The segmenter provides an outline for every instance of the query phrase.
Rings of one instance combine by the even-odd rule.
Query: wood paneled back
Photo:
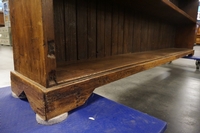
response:
[[[81,60],[85,60],[104,57],[120,54],[131,53],[165,48],[174,47],[175,39],[175,32],[176,28],[172,25],[153,17],[149,17],[136,11],[129,9],[122,5],[115,4],[109,1],[101,0],[102,1],[92,0],[54,0],[54,14],[55,36],[56,51],[57,63],[59,65],[65,63],[72,63]]]

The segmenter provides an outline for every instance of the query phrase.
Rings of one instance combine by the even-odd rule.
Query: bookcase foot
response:
[[[92,86],[92,84],[84,83],[77,85],[64,85],[66,84],[55,86],[57,87],[46,88],[26,77],[17,72],[13,71],[12,73],[11,71],[11,86],[13,94],[13,96],[17,97],[17,98],[23,95],[25,95],[33,111],[37,114],[36,118],[38,122],[39,123],[45,125],[50,125],[58,123],[62,121],[67,118],[67,112],[76,108],[84,104],[92,93],[94,89]],[[89,82],[92,83],[94,82]]]
[[[51,125],[59,123],[65,120],[66,118],[67,120],[68,114],[69,113],[66,113],[62,114],[53,118],[50,119],[46,121],[43,119],[37,114],[36,115],[36,120],[39,124],[46,125]]]
[[[17,94],[12,91],[12,95],[13,97],[19,99],[17,98],[22,99],[26,99],[26,95],[23,93],[18,96]]]
[[[20,98],[13,92],[12,91],[12,96],[15,98]]]

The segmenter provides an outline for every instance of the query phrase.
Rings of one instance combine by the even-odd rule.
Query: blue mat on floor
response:
[[[200,56],[184,56],[183,58],[196,60],[200,61]]]
[[[166,128],[166,122],[165,122],[153,117],[138,111],[122,105],[107,99],[98,95],[94,94],[90,97],[86,104],[73,111],[69,112],[68,118],[64,121],[58,124],[50,126],[46,126],[38,124],[35,118],[35,113],[31,109],[28,101],[24,100],[16,99],[11,96],[11,90],[9,86],[5,88],[0,88],[0,133],[162,133]],[[95,118],[90,120],[90,117]]]

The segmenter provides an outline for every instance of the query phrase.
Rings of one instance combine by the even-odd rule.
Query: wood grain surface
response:
[[[48,46],[47,45],[45,39],[43,23],[42,16],[43,16],[42,7],[37,5],[42,5],[41,0],[29,1],[23,0],[17,1],[19,0],[10,0],[10,5],[11,23],[12,27],[11,28],[13,44],[14,62],[14,66],[15,70],[24,75],[46,87],[48,86],[47,81],[47,74],[48,76],[46,69],[46,59],[47,55],[45,55],[45,50],[44,45]],[[23,16],[24,17],[19,17],[19,16]],[[56,64],[51,64],[54,65]]]
[[[195,39],[196,16],[198,4],[198,0],[185,1],[175,0],[154,0],[150,1],[146,0],[123,0],[108,0],[110,1],[102,0],[100,1],[94,0],[10,0],[11,25],[13,41],[14,63],[14,70],[11,74],[11,81],[12,91],[18,96],[25,94],[33,110],[45,120],[48,120],[68,111],[72,110],[84,104],[95,88],[112,82],[131,75],[163,64],[187,55],[193,55],[194,51],[192,49]]]
[[[58,67],[57,70],[57,81],[58,83],[71,82],[71,81],[75,82],[81,80],[79,79],[91,78],[94,76],[103,74],[108,73],[113,73],[111,72],[119,69],[123,69],[120,71],[125,71],[123,70],[127,68],[125,67],[134,67],[143,63],[152,61],[157,60],[165,60],[165,58],[170,57],[183,56],[191,54],[193,54],[193,50],[189,49],[171,48],[168,49],[164,49],[152,51],[142,52],[130,54],[126,54],[114,56],[93,60],[76,63],[67,65],[62,67]]]
[[[180,25],[174,24],[163,19],[159,17],[154,17],[154,15],[150,15],[147,13],[138,11],[138,8],[130,8],[125,4],[119,5],[118,2],[108,1],[103,0],[101,1],[89,1],[85,0],[81,1],[68,1],[60,0],[58,1],[54,1],[54,9],[55,37],[56,35],[55,41],[57,50],[56,51],[57,65],[60,66],[64,64],[68,64],[76,62],[82,60],[88,60],[96,58],[101,58],[114,55],[153,50],[167,48],[179,47],[176,40],[179,33],[179,28],[182,29],[186,26],[180,23]],[[194,41],[189,36],[193,36],[195,32],[194,28],[190,32],[191,34],[181,42],[183,47],[188,48],[192,48]],[[168,2],[166,6],[166,1],[160,2],[156,2],[162,5],[166,10],[171,9],[186,13],[177,6],[170,2]],[[153,6],[146,8],[153,12],[151,8],[155,6],[155,10],[158,7],[147,2],[145,3],[137,1],[135,2],[139,4],[138,6],[144,5],[148,4]],[[185,16],[180,13],[178,18]],[[170,21],[176,18],[178,16],[173,16]],[[191,19],[191,23],[188,25],[195,25]],[[175,14],[170,12],[169,14],[173,15]],[[180,19],[184,22],[186,20]],[[187,19],[187,16],[183,17]],[[176,8],[174,9],[174,5]],[[180,34],[182,34],[181,30]]]
[[[145,52],[141,54],[136,58],[135,57],[136,54],[130,54],[108,58],[104,60],[93,61],[93,62],[82,63],[64,68],[60,68],[58,71],[58,75],[61,74],[59,80],[60,80],[58,85],[47,89],[39,84],[33,81],[17,72],[11,72],[11,79],[12,91],[18,96],[24,92],[33,110],[45,120],[48,120],[78,107],[84,104],[94,90],[94,89],[98,87],[112,82],[131,75],[160,65],[171,61],[184,56],[187,55],[193,54],[194,50],[182,49],[167,49],[151,52]]]

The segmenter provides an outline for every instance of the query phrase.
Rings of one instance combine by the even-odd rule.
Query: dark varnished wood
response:
[[[65,61],[72,62],[77,60],[78,51],[77,50],[77,28],[76,24],[77,20],[76,13],[77,15],[76,8],[76,1],[74,0],[68,0],[68,2],[64,1],[65,10],[64,14],[65,18],[65,23],[64,21],[65,27],[65,38],[66,42],[64,55],[65,55],[66,60],[64,60]],[[57,47],[59,47],[60,43],[56,42]],[[63,60],[62,59],[58,64],[61,62],[62,64]],[[57,56],[57,58],[60,58],[60,56]],[[54,21],[58,21],[56,20],[54,19]],[[58,27],[61,25],[57,25]],[[56,2],[55,0],[54,2]],[[55,8],[54,9],[55,11]]]
[[[118,25],[119,15],[118,11],[119,9],[118,5],[114,4],[113,3],[112,14],[112,46],[111,44],[112,51],[112,55],[117,55],[118,51],[117,52],[118,44],[118,31],[119,33],[118,27],[119,29]]]
[[[175,47],[180,48],[191,48],[192,50],[193,46],[192,47],[191,42],[194,42],[195,38],[195,32],[194,32],[196,28],[196,25],[192,25],[193,24],[189,25],[185,25],[184,27],[179,26],[181,27],[177,27],[176,37],[176,41],[175,45],[176,43]]]
[[[148,62],[154,60],[163,59],[163,60],[167,57],[181,55],[183,54],[188,55],[193,53],[193,50],[185,49],[178,49],[172,48],[170,49],[162,49],[160,50],[143,52],[130,54],[125,54],[99,59],[72,64],[62,67],[57,68],[57,82],[60,83],[70,82],[76,80],[82,79],[89,78],[93,77],[93,75],[97,75],[106,73],[111,73],[117,69],[122,69],[127,67],[128,66],[132,66],[136,65],[141,64],[144,62]]]
[[[87,59],[87,54],[84,53],[87,53],[88,49],[87,46],[88,48],[88,37],[86,36],[88,36],[87,32],[88,34],[87,28],[88,30],[87,25],[88,27],[87,20],[88,16],[87,11],[87,0],[77,0],[77,32],[78,30],[77,37],[77,41],[76,39],[77,43],[78,59],[79,60]]]
[[[105,13],[106,11],[105,16],[105,21],[106,19],[105,24],[105,57],[110,56],[111,56],[112,48],[112,10],[111,6],[112,8],[112,3],[110,2],[106,2],[105,5]]]
[[[105,44],[104,46],[105,42],[105,1],[97,1],[97,49],[96,54],[97,52],[97,57],[104,57],[105,49]]]
[[[190,16],[195,19],[196,19],[197,13],[194,9],[190,8],[192,7],[195,8],[199,7],[198,6],[199,1],[193,0],[183,0],[185,1],[181,0],[174,0],[174,2],[173,3],[182,10]]]
[[[20,2],[17,0],[10,0],[11,21],[12,29],[11,27],[12,32],[12,36],[14,53],[14,58],[15,70],[46,87],[48,86],[48,74],[49,69],[55,66],[55,62],[48,67],[47,68],[47,63],[46,61],[48,57],[47,56],[46,50],[48,45],[47,43],[48,39],[44,37],[49,35],[45,33],[45,31],[47,31],[45,27],[48,27],[51,23],[52,21],[44,27],[44,24],[48,18],[45,17],[45,12],[44,15],[44,21],[42,20],[43,12],[42,6],[38,6],[38,5],[42,5],[42,1],[41,0],[29,1],[24,0],[20,0]],[[23,18],[17,17],[19,16],[24,16]],[[49,37],[49,39],[53,39],[50,36]],[[52,35],[53,33],[53,29],[51,33]],[[47,6],[51,4],[50,2]],[[37,10],[39,12],[34,12]]]
[[[170,1],[168,0],[150,0],[152,1],[144,0],[126,0],[122,2],[123,1],[117,0],[113,1],[118,3],[121,4],[128,6],[129,8],[136,9],[146,14],[148,14],[152,16],[158,17],[165,20],[166,21],[173,23],[179,24],[186,23],[195,23],[196,21],[196,17],[193,15],[189,15],[187,9],[185,10],[180,8],[176,5]],[[199,1],[195,0],[191,2],[195,3],[192,5],[195,9],[196,10],[198,4],[196,3]],[[184,2],[180,0],[179,4]],[[190,4],[187,4],[184,6],[188,5]],[[167,9],[167,13],[166,11]]]
[[[125,10],[123,6],[119,6],[119,10],[118,8],[119,12],[118,25],[118,49],[117,47],[118,54],[123,54],[123,52],[124,46],[123,48],[124,42],[124,17],[125,13],[124,10]]]
[[[24,92],[30,104],[32,109],[33,109],[35,113],[39,114],[42,118],[46,120],[46,114],[45,116],[46,111],[45,106],[46,103],[44,99],[45,97],[43,90],[44,87],[37,83],[24,76],[17,72],[11,72],[11,80],[12,92],[13,92],[18,96],[20,96]]]
[[[124,40],[123,47],[123,53],[131,53],[133,50],[134,52],[132,44],[135,42],[133,42],[134,34],[134,29],[133,31],[134,22],[132,18],[132,17],[129,12],[131,11],[129,9],[125,9],[124,22],[124,37],[123,42]]]
[[[41,65],[44,65],[44,74],[46,81],[46,86],[44,87],[50,87],[54,85],[56,85],[55,75],[56,67],[56,52],[54,26],[54,21],[53,12],[54,14],[53,5],[53,0],[41,0],[40,3],[41,1],[42,11],[41,9],[42,14],[42,18],[39,18],[42,23],[43,21],[43,35],[44,37],[42,41],[44,42],[42,51],[43,49],[44,53],[44,62],[40,61],[40,63],[45,63]],[[40,56],[37,56],[38,52],[37,50],[33,55],[33,59],[34,57],[38,57],[40,60]],[[36,34],[37,36],[37,32],[33,29],[34,30],[30,31],[33,35]],[[37,44],[40,49],[42,44],[41,45],[40,43],[38,44]],[[31,49],[35,49],[34,46],[35,42],[34,42],[32,47],[34,47]],[[38,67],[38,71],[41,71],[40,67],[39,69]],[[36,13],[34,12],[33,12],[34,14]],[[35,65],[33,64],[32,64],[33,66]],[[31,57],[30,60],[32,59]],[[34,69],[33,72],[34,74]],[[34,19],[33,17],[32,19]]]
[[[160,48],[169,48],[175,46],[175,35],[177,28],[176,24],[172,24],[165,20],[155,16],[151,15],[150,16],[143,12],[139,12],[137,8],[131,9],[125,4],[120,5],[111,1],[104,1],[106,0],[98,1],[66,1],[62,0],[60,3],[65,3],[64,13],[60,13],[63,7],[59,8],[55,4],[54,8],[55,12],[55,24],[60,23],[62,24],[55,26],[56,36],[56,47],[58,48],[57,52],[57,62],[58,66],[65,64],[68,64],[76,62],[80,60],[86,60],[96,58],[100,58],[120,54],[124,54],[134,52],[138,52],[147,51]],[[172,8],[173,10],[177,9],[178,7],[170,2],[168,4],[167,8]],[[69,17],[65,17],[65,21],[60,17],[67,16]],[[65,36],[59,35],[64,31]],[[139,6],[144,5],[139,2]],[[148,5],[147,9],[151,11]],[[58,19],[63,22],[58,22],[57,18]],[[193,46],[193,43],[191,42],[190,46]],[[62,41],[66,38],[66,42]],[[58,3],[55,0],[54,3]],[[193,23],[192,19],[190,22]],[[164,4],[162,1],[162,5]],[[171,7],[175,7],[175,9]],[[184,20],[181,21],[185,22]]]
[[[64,1],[62,0],[58,0],[56,3],[54,0],[54,19],[57,21],[54,21],[55,42],[61,45],[57,46],[59,45],[56,45],[56,57],[61,57],[56,59],[58,63],[59,62],[67,60],[65,54],[65,49],[66,45],[65,36],[66,32],[65,31],[65,10]]]
[[[88,59],[91,59],[96,58],[96,50],[97,44],[96,46],[97,40],[97,31],[96,27],[97,23],[96,24],[97,18],[97,13],[96,0],[88,0]]]
[[[117,0],[102,1],[94,0],[14,0],[10,0],[11,22],[12,26],[14,59],[15,70],[11,74],[11,82],[12,90],[18,97],[22,94],[26,95],[33,110],[45,120],[47,120],[81,106],[88,98],[95,88],[131,75],[171,61],[184,56],[194,54],[192,47],[194,43],[196,21],[195,14],[197,10],[197,0],[187,1],[174,0],[171,2],[167,0],[152,0],[154,1],[128,0],[123,1]]]
[[[4,26],[4,16],[3,12],[0,12],[0,26]]]
[[[18,97],[23,91],[26,95],[33,110],[45,120],[48,120],[56,116],[69,111],[84,104],[95,88],[117,80],[131,75],[151,68],[171,61],[184,56],[192,54],[195,52],[193,50],[183,49],[165,49],[165,50],[150,52],[146,52],[138,54],[128,54],[110,58],[106,58],[105,60],[99,60],[72,65],[62,68],[58,68],[58,75],[61,77],[58,80],[58,85],[47,89],[39,84],[33,81],[17,72],[11,72],[12,90]],[[135,59],[135,55],[140,55]]]
[[[178,18],[183,20],[186,19],[187,19],[191,21],[196,22],[196,19],[193,15],[193,17],[188,14],[183,10],[179,8],[179,7],[172,3],[168,0],[162,0],[162,2],[168,6],[170,7],[168,8],[172,8],[170,9],[177,11],[173,13],[177,13],[175,14],[171,14],[175,17],[179,17]],[[174,17],[173,19],[175,19]],[[180,14],[177,14],[178,13]]]

